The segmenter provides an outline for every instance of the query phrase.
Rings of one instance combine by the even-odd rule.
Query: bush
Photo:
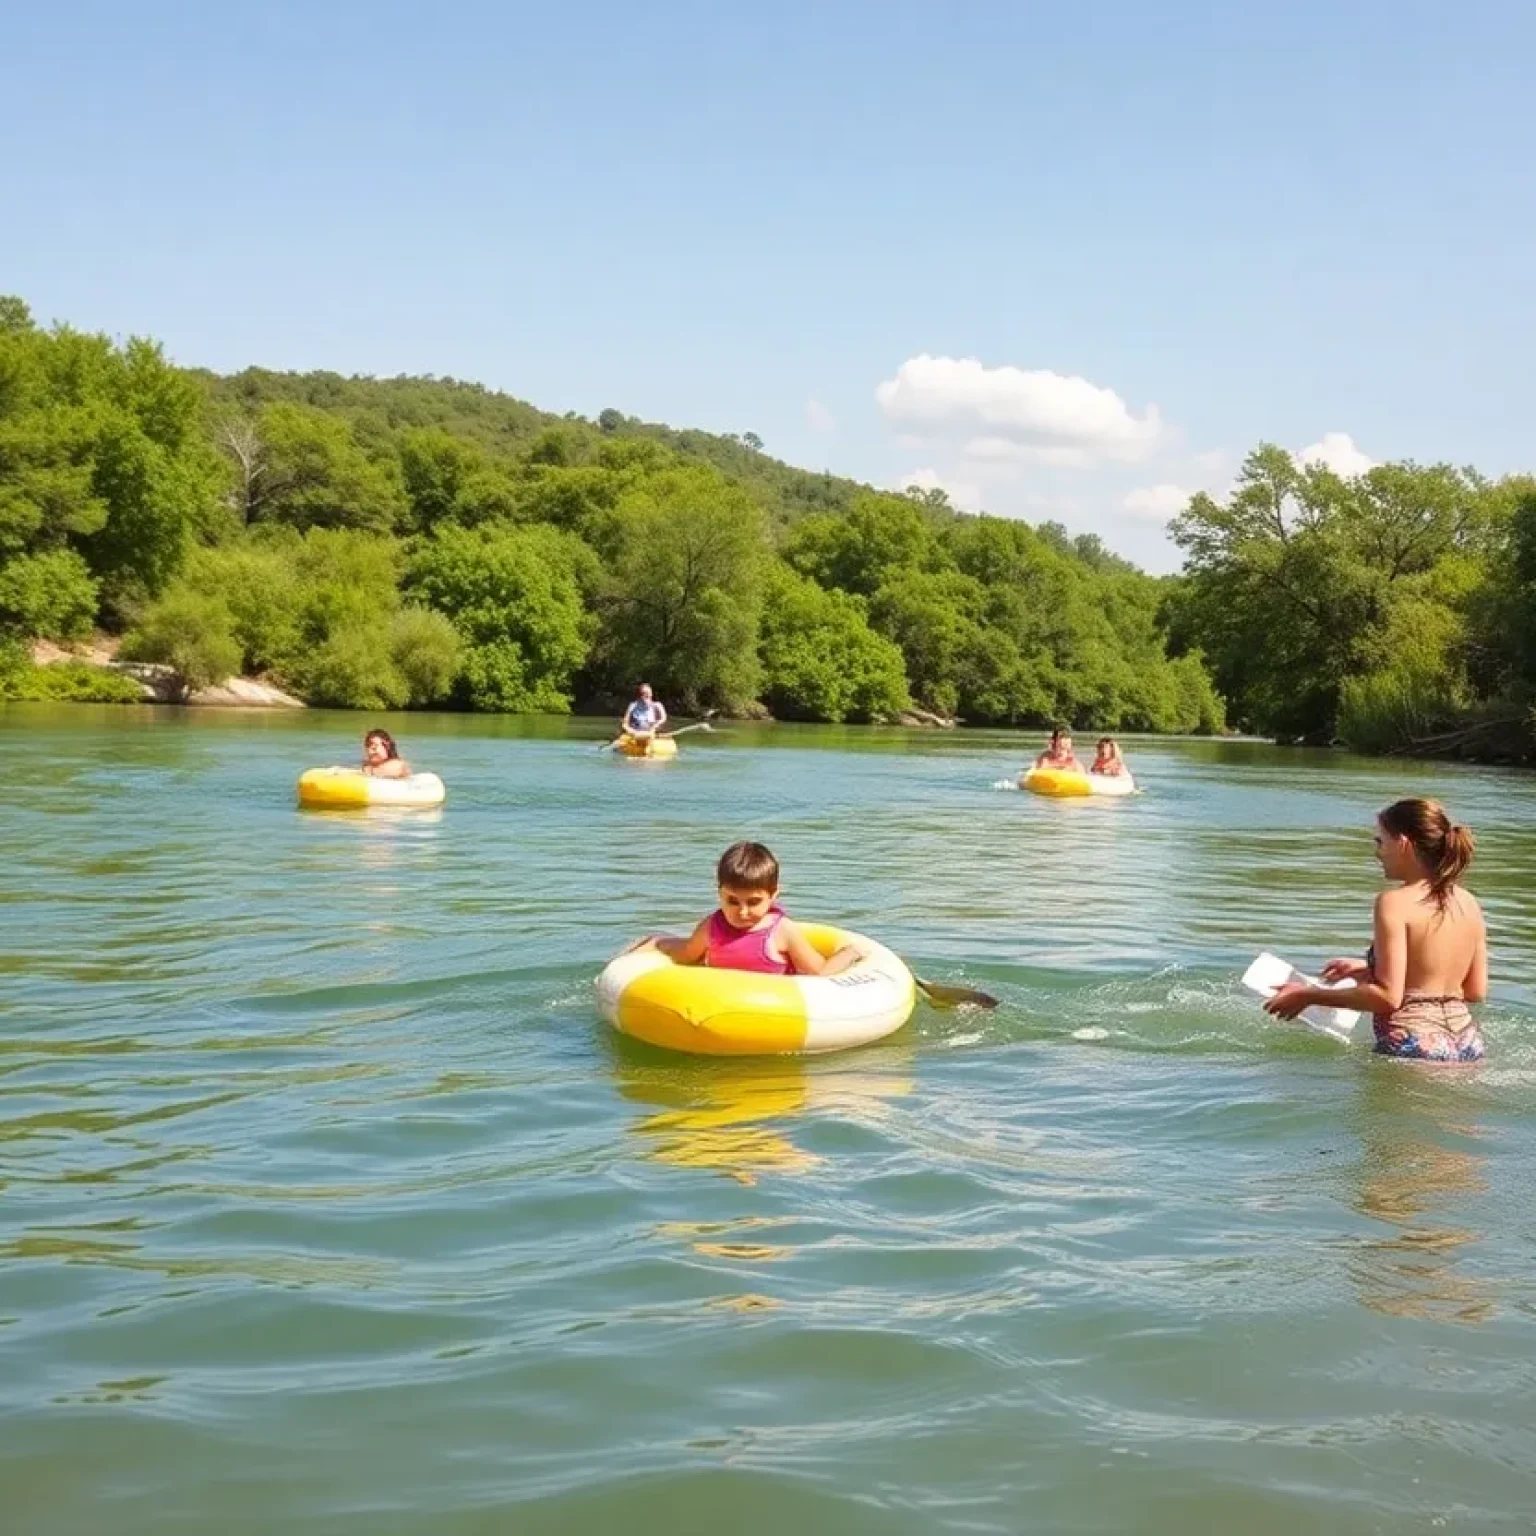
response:
[[[61,548],[40,553],[15,555],[0,565],[0,633],[62,641],[82,638],[90,633],[98,601],[98,585],[82,557],[73,550]]]
[[[1220,735],[1226,730],[1225,704],[1216,690],[1202,658],[1198,653],[1190,653],[1166,664],[1173,678],[1178,700],[1176,716],[1171,726],[1172,730],[1205,735]]]
[[[424,706],[439,702],[449,695],[459,671],[462,647],[457,631],[446,616],[426,608],[406,606],[394,615],[390,624],[390,647],[394,664],[406,683],[409,704]]]
[[[395,659],[389,632],[378,622],[351,623],[338,629],[295,667],[294,674],[298,687],[310,703],[328,707],[374,710],[402,708],[410,698],[410,684]]]
[[[179,585],[222,599],[231,614],[234,634],[242,653],[240,673],[283,672],[301,650],[301,606],[303,594],[296,562],[301,541],[292,534],[286,539],[266,538],[201,549],[192,554]]]
[[[125,637],[120,653],[126,659],[157,663],[170,666],[186,692],[221,682],[239,672],[242,659],[241,647],[234,634],[234,619],[224,599],[178,586],[152,605]]]
[[[145,702],[144,692],[137,682],[119,672],[77,661],[38,666],[32,663],[24,646],[15,642],[0,643],[0,699],[18,701],[49,701],[139,703]]]
[[[1450,689],[1444,676],[1414,667],[1396,667],[1345,681],[1341,690],[1338,720],[1338,737],[1353,750],[1369,754],[1381,754],[1409,748],[1415,742],[1455,725],[1462,713],[1464,704]]]

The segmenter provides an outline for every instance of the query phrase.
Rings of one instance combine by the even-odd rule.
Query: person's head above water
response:
[[[653,691],[650,684],[646,682],[641,682],[637,688],[637,697],[646,702],[650,702],[653,697]]]
[[[385,761],[398,758],[399,754],[393,737],[385,730],[376,728],[366,733],[364,741],[364,759],[372,763],[381,763]]]
[[[1097,754],[1102,759],[1111,759],[1119,756],[1119,748],[1115,738],[1107,736],[1099,739],[1097,746]]]
[[[1406,881],[1425,879],[1437,904],[1444,908],[1453,888],[1470,863],[1476,847],[1471,829],[1454,824],[1439,802],[1422,798],[1407,798],[1394,803],[1379,813],[1374,841],[1377,856],[1388,878]]]
[[[721,912],[732,927],[748,931],[764,919],[773,907],[779,892],[780,868],[777,859],[767,847],[759,843],[744,840],[729,847],[717,863],[717,876]]]
[[[1071,731],[1058,727],[1052,731],[1049,741],[1049,750],[1053,755],[1064,756],[1071,754],[1073,745]]]

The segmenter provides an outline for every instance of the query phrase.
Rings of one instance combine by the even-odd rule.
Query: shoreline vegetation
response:
[[[1170,528],[1186,559],[1181,575],[1153,578],[1088,535],[953,509],[941,491],[893,493],[775,461],[752,432],[726,437],[643,422],[617,412],[553,417],[511,397],[451,379],[208,372],[172,366],[156,344],[38,326],[23,300],[0,297],[0,697],[239,704],[586,714],[623,701],[643,676],[679,715],[710,709],[741,718],[1209,734],[1244,733],[1372,751],[1530,761],[1536,688],[1536,480],[1401,463],[1346,479],[1261,444],[1224,500],[1197,494]]]

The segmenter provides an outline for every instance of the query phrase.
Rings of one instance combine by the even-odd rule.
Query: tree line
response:
[[[257,370],[226,377],[172,366],[156,344],[37,326],[22,300],[0,298],[0,696],[130,697],[125,678],[84,667],[30,668],[27,641],[75,641],[99,629],[122,637],[122,656],[166,663],[191,687],[238,672],[269,677],[317,705],[557,712],[622,696],[643,676],[677,706],[831,721],[891,720],[914,706],[974,723],[1171,732],[1242,728],[1297,741],[1502,756],[1530,753],[1536,677],[1536,481],[1412,463],[1383,465],[1349,480],[1261,444],[1226,497],[1195,496],[1171,529],[1186,558],[1181,576],[1157,579],[1060,526],[957,513],[939,492],[888,493],[775,461],[752,432],[728,437],[640,422],[617,411],[559,418],[480,386],[436,378],[366,379]]]
[[[1284,449],[1263,444],[1248,456],[1230,495],[1196,495],[1171,527],[1186,563],[1163,612],[1172,650],[1204,655],[1236,725],[1286,740],[1322,744],[1338,741],[1363,752],[1460,755],[1487,759],[1530,760],[1536,747],[1536,477],[1510,476],[1496,481],[1449,465],[1384,464],[1346,480],[1322,465],[1302,467]]]
[[[245,373],[226,378],[171,366],[156,345],[37,326],[21,301],[0,303],[0,685],[11,697],[40,685],[22,642],[76,640],[99,628],[122,636],[121,656],[167,664],[192,687],[238,672],[269,677],[316,704],[374,709],[417,705],[511,712],[558,711],[623,695],[643,676],[679,709],[715,708],[810,720],[890,720],[914,706],[975,722],[1177,731],[1222,729],[1222,706],[1196,650],[1170,656],[1161,617],[1167,586],[1065,529],[957,514],[939,494],[894,495],[773,461],[752,433],[730,438],[653,426],[607,410],[596,420],[551,417],[513,399],[459,381]],[[55,692],[89,695],[88,669],[47,669]]]

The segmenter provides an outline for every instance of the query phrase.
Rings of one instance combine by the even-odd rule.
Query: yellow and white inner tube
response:
[[[851,943],[861,946],[865,957],[848,970],[831,977],[778,975],[677,964],[652,945],[617,956],[596,981],[597,1004],[603,1017],[621,1033],[667,1049],[706,1055],[820,1054],[866,1044],[891,1034],[908,1020],[916,1003],[915,983],[906,965],[892,951],[859,935],[833,927],[803,924],[800,931],[824,957]]]
[[[296,788],[300,805],[316,808],[345,809],[381,805],[407,807],[429,807],[441,805],[445,798],[445,788],[441,779],[433,773],[417,773],[405,778],[376,777],[353,769],[333,767],[306,770],[300,777]]]
[[[1135,793],[1134,781],[1129,774],[1115,776],[1050,768],[1032,768],[1019,777],[1020,788],[1045,796],[1060,798],[1076,798],[1094,796],[1119,797]]]

